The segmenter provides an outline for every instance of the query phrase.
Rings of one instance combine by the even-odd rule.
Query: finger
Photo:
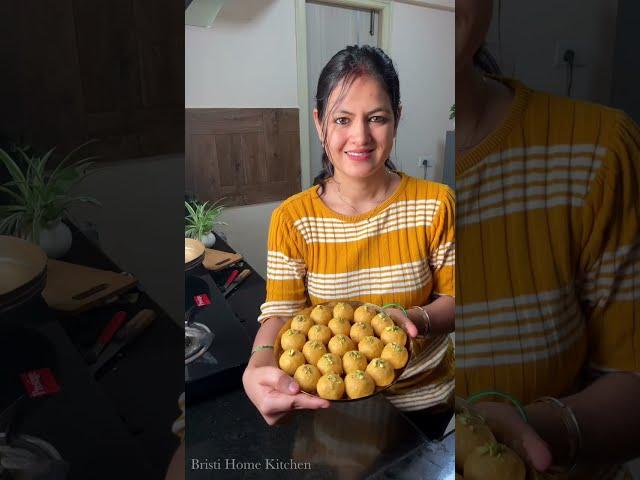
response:
[[[552,456],[549,447],[529,425],[528,428],[522,435],[522,445],[530,462],[538,471],[543,472],[547,470],[551,465],[552,461]]]
[[[264,415],[274,416],[288,412],[295,409],[311,409],[328,408],[331,404],[326,400],[317,398],[302,394],[293,395],[289,395],[276,392],[273,392],[264,398],[261,406],[261,410]]]
[[[263,369],[260,376],[259,383],[262,385],[270,387],[281,393],[291,395],[299,392],[299,385],[289,376],[283,371],[274,367],[262,367]]]
[[[406,317],[402,316],[396,317],[397,322],[407,333],[411,338],[415,338],[418,334],[418,330],[415,324],[411,320]]]

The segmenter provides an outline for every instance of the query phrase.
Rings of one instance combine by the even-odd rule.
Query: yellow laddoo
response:
[[[382,358],[389,361],[394,368],[394,369],[398,369],[403,368],[406,364],[408,360],[408,352],[405,346],[395,343],[387,343],[384,347],[380,356]]]
[[[376,316],[378,310],[369,305],[362,305],[355,310],[353,318],[355,323],[360,322],[371,323],[372,319]]]
[[[352,306],[348,303],[344,302],[339,302],[341,303],[336,304],[333,310],[333,318],[342,318],[347,320],[350,322],[354,319],[354,310]]]
[[[324,325],[316,324],[309,329],[308,336],[309,340],[316,340],[321,342],[327,344],[332,337],[332,333],[328,326]]]
[[[493,443],[478,447],[472,451],[465,460],[463,469],[464,473],[464,478],[470,480],[482,480],[486,479],[499,480],[525,480],[526,476],[526,470],[523,462],[519,456],[507,446],[497,443]]]
[[[318,361],[317,366],[323,375],[325,375],[329,373],[333,373],[337,375],[341,375],[343,373],[342,362],[340,357],[332,353],[325,353]]]
[[[318,381],[321,376],[320,372],[316,366],[308,364],[305,364],[298,367],[295,372],[294,377],[295,381],[299,384],[302,390],[308,393],[314,393],[316,390],[316,386]]]
[[[305,315],[300,314],[293,317],[291,325],[291,328],[300,331],[306,335],[311,327],[314,325],[314,321],[309,317]]]
[[[340,376],[336,374],[330,373],[324,375],[319,379],[316,387],[318,395],[322,398],[330,400],[337,400],[342,398],[344,394],[345,388],[344,382]]]
[[[342,318],[332,318],[329,323],[328,326],[334,335],[338,335],[341,334],[345,335],[349,335],[351,326],[349,320]]]
[[[367,373],[361,370],[357,370],[346,375],[344,382],[345,384],[347,396],[352,399],[362,398],[373,394],[375,390],[375,382]]]
[[[394,323],[391,317],[385,313],[381,312],[373,317],[371,321],[371,324],[377,336],[381,335],[385,328],[390,327],[394,325]]]
[[[357,322],[352,325],[350,331],[350,336],[357,345],[364,337],[369,336],[374,334],[372,326],[370,324],[363,322]]]
[[[328,347],[330,352],[340,357],[341,357],[347,352],[355,349],[355,345],[351,339],[351,338],[345,335],[336,335],[329,340]]]
[[[317,324],[323,325],[327,325],[332,318],[333,318],[332,309],[325,305],[318,305],[311,311],[310,318]]]
[[[309,364],[316,365],[321,356],[327,353],[326,347],[321,341],[315,340],[308,340],[303,347],[302,352],[306,359]]]
[[[297,330],[290,328],[284,332],[281,338],[281,345],[284,350],[293,349],[297,350],[301,350],[306,341],[305,334]]]
[[[344,354],[342,358],[343,368],[346,373],[350,373],[357,370],[365,370],[367,366],[367,359],[365,355],[359,351],[353,350]]]
[[[384,343],[378,338],[372,335],[370,335],[363,338],[358,344],[358,350],[366,356],[367,360],[371,360],[380,357],[384,347]]]
[[[303,354],[299,351],[294,349],[289,349],[284,351],[281,355],[279,359],[279,367],[289,375],[294,375],[298,367],[305,363],[305,358]]]
[[[406,345],[407,336],[403,329],[395,324],[394,326],[386,327],[382,332],[380,336],[381,339],[385,344],[390,343],[396,343],[402,345]]]
[[[381,358],[377,358],[370,361],[365,371],[372,377],[377,386],[381,387],[385,387],[391,384],[394,379],[394,371],[392,365],[388,361]]]
[[[467,410],[464,411],[455,415],[456,437],[455,436],[456,450],[456,458],[455,462],[458,470],[462,470],[468,456],[477,448],[497,441],[481,416],[473,414]]]

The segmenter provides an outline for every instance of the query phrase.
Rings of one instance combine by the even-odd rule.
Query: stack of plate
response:
[[[185,272],[191,270],[196,267],[202,264],[205,257],[205,248],[203,244],[199,241],[194,239],[185,238]]]
[[[43,250],[33,243],[15,237],[5,236],[0,236],[0,313],[6,312],[31,300],[42,292],[46,285],[46,277],[47,257]]]

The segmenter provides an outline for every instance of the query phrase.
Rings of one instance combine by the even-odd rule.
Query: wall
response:
[[[146,292],[179,324],[183,323],[184,307],[183,289],[175,281],[183,276],[183,239],[179,234],[183,229],[184,202],[183,191],[184,158],[181,154],[122,161],[105,166],[82,181],[76,188],[77,192],[93,196],[102,203],[101,207],[78,205],[70,211],[77,220],[94,223],[97,228],[101,248],[120,268],[135,275]]]
[[[455,99],[454,46],[455,16],[454,12],[394,2],[391,41],[391,56],[399,73],[403,111],[396,142],[396,148],[392,158],[402,170],[411,175],[422,178],[424,170],[417,165],[419,155],[431,155],[433,165],[428,171],[428,178],[438,181],[442,180],[446,131],[454,128],[449,119],[449,110]]]
[[[554,66],[557,40],[576,48],[577,61],[586,66],[575,68],[572,97],[592,100],[601,103],[609,103],[611,87],[611,75],[615,40],[617,0],[568,0],[560,2],[553,0],[541,0],[534,2],[526,0],[503,0],[501,25],[502,47],[502,68],[505,75],[519,78],[534,88],[565,96],[566,68]],[[494,1],[494,18],[488,39],[488,46],[499,60],[497,11],[498,1]]]
[[[243,0],[226,2],[220,11],[211,28],[185,27],[185,107],[190,108],[248,108],[297,107],[297,88],[294,2],[290,0]]]

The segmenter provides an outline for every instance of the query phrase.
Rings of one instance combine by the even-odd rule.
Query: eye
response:
[[[382,116],[371,116],[369,120],[374,123],[380,123],[382,124],[387,122],[387,118]]]
[[[339,117],[335,119],[335,123],[339,125],[346,125],[349,121],[350,120],[346,117]]]

